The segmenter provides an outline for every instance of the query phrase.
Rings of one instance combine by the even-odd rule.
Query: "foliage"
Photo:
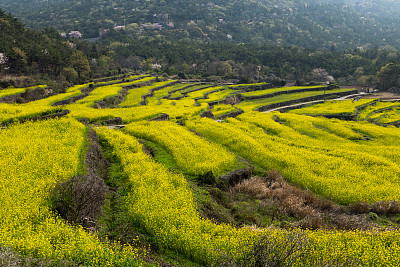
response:
[[[213,112],[214,117],[219,117],[226,114],[231,113],[237,110],[234,106],[228,105],[220,104],[218,105],[214,105],[211,111]]]
[[[200,218],[194,203],[192,193],[185,179],[182,175],[171,173],[163,166],[155,162],[143,152],[142,147],[137,140],[121,133],[103,128],[97,129],[99,136],[112,146],[115,154],[120,159],[123,172],[128,178],[131,185],[130,190],[124,201],[129,210],[129,214],[134,222],[150,235],[154,237],[154,242],[161,247],[177,250],[198,261],[205,264],[215,263],[223,252],[235,258],[243,257],[243,245],[249,244],[255,235],[251,230],[245,228],[237,229],[225,224],[218,225],[208,220]]]
[[[179,90],[179,91],[183,88],[184,88],[189,85],[187,84],[182,83],[178,83],[171,86],[168,86],[164,88],[153,92],[153,96],[151,96],[146,99],[147,105],[156,105],[161,104],[163,100],[161,99],[166,98],[170,95],[171,90],[172,91],[176,91]]]
[[[197,175],[204,174],[210,172],[216,176],[220,175],[234,166],[236,160],[235,156],[227,151],[222,146],[211,143],[199,137],[185,128],[169,121],[159,122],[139,122],[130,124],[125,127],[126,132],[139,138],[143,138],[162,145],[168,151],[173,155],[179,167],[186,172]]]
[[[121,103],[120,106],[123,107],[127,107],[141,105],[139,104],[143,101],[142,96],[148,94],[152,88],[153,89],[154,89],[165,86],[176,81],[171,80],[167,80],[169,81],[158,82],[148,86],[143,86],[138,88],[134,88],[130,90],[126,100]],[[149,79],[147,80],[153,80],[151,79],[147,78]]]
[[[268,82],[284,79],[289,80],[305,80],[310,81],[313,70],[324,69],[340,83],[368,86],[376,85],[376,74],[388,64],[398,61],[399,53],[392,46],[383,46],[391,41],[393,46],[397,45],[394,33],[375,40],[382,45],[374,47],[369,37],[382,31],[376,30],[366,38],[359,39],[360,44],[356,45],[355,36],[345,31],[341,32],[339,39],[328,41],[334,31],[342,31],[335,27],[327,26],[327,32],[312,23],[314,32],[310,28],[294,30],[292,25],[306,25],[301,12],[312,12],[318,19],[326,16],[320,16],[321,9],[334,8],[337,13],[346,12],[337,5],[300,5],[297,10],[291,6],[299,3],[282,4],[277,2],[273,5],[265,3],[259,8],[266,9],[261,15],[257,9],[256,22],[245,19],[240,23],[236,18],[243,15],[238,13],[234,20],[228,22],[225,16],[222,23],[216,22],[215,18],[208,18],[207,22],[199,19],[197,27],[186,23],[194,18],[176,16],[177,21],[183,19],[182,23],[176,23],[174,28],[164,27],[162,31],[144,30],[137,21],[134,33],[128,23],[125,30],[116,31],[112,30],[103,35],[98,43],[78,40],[69,40],[69,47],[55,30],[44,30],[37,32],[25,29],[15,18],[2,12],[2,17],[6,22],[1,25],[4,29],[0,46],[1,62],[7,57],[8,64],[0,64],[0,72],[15,74],[46,74],[61,81],[77,82],[84,79],[78,75],[84,70],[85,76],[90,67],[93,75],[119,73],[125,69],[165,72],[170,75],[179,73],[200,78],[208,77],[208,80],[221,79]],[[99,16],[105,16],[104,20],[90,21],[94,28],[85,24],[80,26],[80,31],[89,31],[94,36],[106,32],[112,25],[126,16],[124,24],[131,19],[139,19],[138,14],[150,14],[148,9],[142,7],[132,7],[138,3],[122,2],[111,13],[107,5],[107,13],[103,12],[102,4],[85,3],[67,0],[57,2],[56,10],[51,10],[48,6],[38,9],[39,14],[32,10],[46,2],[35,2],[35,6],[26,10],[42,17],[46,12],[50,12],[46,19],[53,17],[49,26],[67,27],[66,32],[77,30],[71,26],[87,22],[84,18],[89,14],[100,12]],[[225,2],[215,6],[204,3],[194,8],[192,3],[184,5],[195,13],[202,8],[215,10],[216,6],[225,6],[234,13],[243,8],[254,9],[256,4]],[[376,26],[366,27],[365,22],[355,18],[352,14],[343,21],[351,27],[360,22],[362,26],[351,29],[355,32],[373,30]],[[21,16],[27,18],[27,13],[19,14],[30,2],[20,6],[17,0],[3,5],[16,12]],[[146,15],[141,19],[157,21],[165,25],[165,15],[159,10],[150,17]],[[267,20],[296,19],[288,24],[272,23],[267,27],[262,26]],[[190,36],[193,27],[202,28],[201,38],[187,38],[186,33]],[[175,11],[174,4],[167,2],[159,5],[145,4],[157,9],[164,5]],[[235,32],[238,38],[234,37],[234,42],[227,40],[226,35],[230,31]],[[318,42],[316,38],[309,39],[312,31],[314,35],[328,34]],[[76,12],[83,14],[69,18],[66,12]],[[124,13],[113,21],[107,17],[112,16],[119,12]],[[285,41],[289,43],[296,39],[294,46],[281,46]],[[161,65],[160,69],[152,70],[152,64]],[[383,70],[379,77],[381,87],[384,76]],[[131,8],[135,8],[135,16],[131,16]],[[275,8],[276,3],[280,12],[272,12]],[[72,19],[73,23],[58,23]],[[229,17],[233,15],[224,10],[224,14]],[[61,12],[58,17],[54,17],[56,12]],[[85,13],[82,5],[89,10]],[[253,34],[261,30],[263,34]],[[240,31],[244,41],[240,41]],[[29,15],[30,22],[35,18]],[[347,47],[358,48],[343,50]],[[260,37],[269,41],[260,41]],[[271,16],[264,18],[271,11]],[[172,19],[170,11],[167,16]],[[335,21],[336,17],[328,19]],[[333,48],[328,50],[321,47]],[[293,10],[291,14],[289,8]],[[253,38],[257,39],[249,42]]]
[[[386,124],[394,124],[399,122],[400,120],[400,109],[397,107],[396,107],[379,114],[374,114],[376,115],[380,115],[377,119],[376,121],[377,123],[385,125]]]
[[[323,115],[355,115],[359,108],[363,108],[372,104],[378,100],[376,99],[362,99],[358,100],[350,99],[351,100],[336,101],[338,100],[327,101],[323,103],[314,105],[307,107],[290,111],[290,113],[308,115],[314,116]]]
[[[26,91],[38,88],[45,88],[48,86],[46,85],[38,85],[40,86],[36,86],[25,88],[13,88],[13,87],[0,90],[0,98],[11,95],[20,94],[26,92]]]
[[[65,100],[82,94],[80,90],[86,88],[91,84],[83,84],[68,88],[65,93],[55,95],[42,99],[22,104],[12,104],[0,103],[0,123],[8,123],[14,121],[26,119],[33,117],[42,116],[60,112],[63,110],[63,107],[57,107],[51,106],[56,102]]]
[[[0,123],[8,123],[37,116],[41,116],[59,112],[63,110],[59,107],[43,106],[38,106],[23,104],[10,104],[0,103]]]
[[[203,101],[203,99],[198,102],[210,103],[209,102],[221,101],[225,99],[229,96],[234,92],[235,92],[234,90],[226,89],[222,88],[217,90],[214,87],[215,92],[212,92],[212,91],[202,97],[206,97]]]
[[[88,96],[83,99],[76,102],[78,104],[83,104],[89,107],[93,106],[95,103],[105,99],[109,97],[115,96],[122,90],[124,86],[129,86],[140,83],[150,81],[154,79],[153,77],[144,77],[144,78],[137,80],[126,82],[115,84],[101,86],[93,90]]]
[[[398,106],[399,108],[399,103],[397,102],[382,102],[378,101],[373,105],[367,107],[357,116],[358,120],[365,120],[373,122],[378,124],[397,123],[400,119],[398,115],[399,113]]]
[[[306,87],[302,86],[298,86],[284,87],[274,88],[263,90],[252,91],[243,93],[241,94],[245,97],[258,96],[267,95],[279,92],[283,92],[287,91],[289,93],[293,90],[297,90],[308,89],[312,90],[317,91],[316,89],[320,89],[321,90],[325,88],[325,86],[319,85],[315,86],[308,86]]]
[[[115,78],[120,78],[121,76],[122,75],[119,75],[111,77],[106,77],[107,81],[101,81],[101,78],[98,82],[97,79],[95,82],[97,86],[109,85],[110,84],[126,82],[132,80],[141,80],[142,83],[144,81],[140,79],[146,78],[146,75],[131,75],[125,78],[119,79],[112,79]],[[147,81],[146,79],[145,81]]]
[[[397,129],[393,128],[385,129],[383,134],[381,127],[368,124],[336,121],[328,121],[328,119],[277,113],[270,114],[254,113],[247,113],[239,116],[240,120],[230,119],[224,123],[218,123],[209,119],[187,122],[187,126],[204,136],[224,145],[233,151],[266,169],[276,169],[282,173],[286,179],[304,188],[308,188],[317,193],[340,203],[353,203],[358,201],[373,202],[385,199],[391,200],[397,199],[399,188],[395,186],[397,182],[399,169],[395,161],[399,151],[398,143],[395,138],[398,133]],[[374,141],[362,141],[364,135],[369,136]],[[274,121],[274,116],[279,117],[279,122]],[[386,146],[390,146],[390,155]]]
[[[1,191],[0,200],[2,204],[0,211],[0,244],[11,247],[16,251],[22,254],[40,258],[71,261],[88,265],[108,265],[112,266],[130,262],[136,265],[141,264],[137,259],[137,251],[130,246],[122,247],[118,244],[109,244],[101,242],[98,238],[85,231],[82,227],[69,225],[57,215],[50,210],[49,203],[50,191],[57,182],[64,181],[82,171],[81,158],[85,143],[85,126],[71,119],[60,119],[33,123],[15,124],[4,130],[0,131],[0,147]]]
[[[70,63],[72,67],[77,73],[79,78],[78,82],[84,82],[89,76],[91,70],[89,64],[88,60],[85,56],[82,51],[77,50],[76,52],[75,50],[71,56],[71,63]],[[72,82],[76,82],[78,81],[74,81]]]
[[[353,90],[351,89],[335,89],[325,92],[320,90],[314,91],[310,91],[298,93],[290,93],[290,89],[288,94],[278,95],[273,97],[263,98],[255,100],[246,100],[234,106],[245,111],[252,111],[258,108],[269,105],[288,102],[286,101],[291,101],[308,97],[320,97],[319,99],[323,98],[324,96],[329,94],[333,95],[336,93],[341,93]]]
[[[396,264],[399,260],[399,234],[397,230],[384,232],[362,231],[283,230],[272,228],[243,227],[239,228],[202,218],[199,214],[212,215],[204,210],[214,196],[223,198],[220,192],[211,188],[221,174],[237,167],[237,157],[241,157],[263,174],[268,169],[276,169],[292,184],[309,190],[307,194],[303,192],[304,202],[315,197],[310,192],[346,205],[363,202],[371,219],[375,219],[377,214],[398,211],[400,169],[397,162],[400,156],[399,129],[391,126],[383,127],[364,121],[345,121],[295,114],[300,111],[309,114],[352,114],[357,109],[362,109],[359,119],[367,120],[380,119],[379,123],[399,121],[398,103],[377,102],[373,99],[354,101],[328,102],[288,113],[263,113],[247,111],[235,119],[231,118],[221,122],[199,117],[200,112],[209,110],[218,116],[237,110],[237,105],[216,104],[210,110],[203,101],[222,99],[242,87],[252,88],[252,84],[230,87],[202,85],[185,88],[187,84],[161,85],[166,87],[154,92],[145,106],[97,109],[92,107],[95,102],[119,93],[123,86],[130,86],[147,81],[153,89],[160,85],[151,77],[131,76],[126,80],[115,77],[96,82],[97,87],[85,98],[62,107],[52,107],[53,103],[80,95],[95,83],[89,83],[68,88],[65,93],[24,104],[0,104],[0,121],[5,122],[69,109],[71,118],[13,124],[0,131],[0,203],[6,203],[0,211],[0,256],[4,246],[30,258],[62,264],[83,264],[89,266],[129,266],[141,264],[132,233],[137,231],[150,237],[148,241],[159,251],[167,250],[179,252],[200,265],[226,265],[235,266],[269,264],[300,266],[350,266],[354,265],[373,266]],[[96,129],[102,142],[117,159],[108,183],[112,186],[120,186],[116,192],[118,209],[115,216],[123,216],[109,225],[109,230],[120,222],[124,224],[121,228],[130,234],[124,235],[110,233],[112,237],[119,236],[132,245],[125,246],[98,238],[73,223],[67,224],[60,216],[79,223],[84,215],[77,213],[75,204],[85,206],[95,184],[90,173],[85,174],[82,158],[87,146],[87,129],[72,118],[86,118],[89,122],[109,119],[120,116],[125,123],[134,122],[125,127],[125,133],[105,128]],[[261,179],[253,177],[235,186],[232,192],[250,192],[256,196],[270,192]],[[258,211],[257,201],[247,202],[237,198],[244,203],[230,207],[233,217],[247,213],[234,212],[238,207],[245,208],[254,205],[250,210]],[[287,94],[274,98],[263,99],[264,103],[304,97],[309,92]],[[211,190],[207,196],[185,179],[195,174],[198,182]],[[162,152],[153,158],[145,153],[141,144],[132,135],[144,139],[150,150]],[[282,206],[294,209],[299,206],[295,198],[286,197]],[[167,113],[172,121],[143,121],[157,116],[161,113]],[[184,92],[181,100],[171,100],[164,97],[176,90]],[[217,220],[230,222],[228,215],[221,211]],[[105,209],[113,209],[112,198],[107,198]],[[125,177],[124,183],[116,185],[115,176]],[[200,196],[199,203],[206,203],[203,207],[197,206],[193,196]],[[72,214],[64,213],[65,206],[70,206]],[[284,194],[281,188],[276,188],[275,195]],[[196,105],[195,99],[206,95],[209,99],[198,100]],[[260,212],[255,218],[270,216]],[[150,93],[147,84],[143,93]],[[103,203],[102,197],[95,204]],[[55,206],[58,214],[50,209]],[[288,92],[296,89],[286,87]],[[9,93],[15,89],[4,89]],[[143,90],[139,87],[130,90]],[[113,221],[111,217],[103,220]]]
[[[60,73],[64,67],[68,67],[68,62],[73,50],[67,46],[60,36],[52,30],[47,30],[35,31],[28,29],[21,23],[11,15],[7,15],[4,11],[0,10],[0,38],[2,41],[0,45],[0,51],[9,59],[0,68],[0,73],[8,72],[11,73],[46,73],[54,76]]]
[[[179,91],[174,92],[169,96],[172,98],[176,98],[183,97],[189,93],[193,91],[194,91],[209,87],[207,86],[209,85],[196,85],[188,88],[184,88],[181,90],[177,90]]]
[[[393,87],[398,87],[400,82],[399,80],[400,72],[400,66],[396,64],[392,63],[388,63],[388,64],[382,67],[377,74],[378,81],[380,89],[385,90],[387,90]]]
[[[222,86],[217,86],[215,87],[209,87],[199,90],[194,91],[187,94],[187,97],[193,99],[199,99],[204,98],[205,95],[213,92],[218,90],[222,90],[225,88]]]
[[[68,33],[75,30],[82,32],[84,38],[95,38],[102,35],[117,36],[128,34],[134,38],[145,36],[157,37],[159,35],[170,40],[185,39],[185,38],[202,41],[206,40],[245,43],[267,43],[288,45],[297,45],[306,47],[341,48],[354,48],[369,45],[380,47],[385,45],[398,46],[396,37],[399,33],[398,27],[400,22],[396,15],[400,7],[398,3],[387,0],[376,3],[372,1],[366,1],[356,5],[346,5],[348,2],[318,1],[311,2],[286,0],[282,1],[217,1],[212,3],[202,0],[198,0],[190,3],[180,0],[138,3],[130,1],[121,1],[112,5],[97,1],[83,2],[72,0],[68,0],[46,3],[39,1],[26,2],[3,0],[0,7],[21,17],[30,27],[37,28],[55,27],[59,31]],[[115,25],[124,27],[112,29]],[[180,5],[184,10],[177,9]]]

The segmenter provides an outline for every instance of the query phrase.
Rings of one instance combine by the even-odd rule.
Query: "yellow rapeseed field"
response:
[[[126,107],[98,109],[91,107],[98,101],[117,95],[124,86],[139,82],[152,82],[154,77],[145,78],[137,76],[144,79],[122,84],[97,83],[97,87],[86,97],[78,102],[60,107],[52,107],[53,103],[83,94],[81,90],[90,86],[89,83],[68,88],[65,93],[24,104],[0,104],[0,124],[57,112],[67,109],[71,111],[67,118],[12,124],[0,130],[0,245],[9,247],[23,255],[77,263],[87,266],[141,266],[138,249],[132,246],[100,239],[79,226],[70,225],[51,209],[50,192],[55,185],[85,171],[83,160],[87,144],[88,128],[75,119],[87,118],[91,123],[120,116],[126,124],[125,132],[103,128],[96,129],[100,139],[110,145],[113,153],[120,161],[123,176],[128,178],[128,186],[122,200],[132,223],[151,237],[151,242],[158,247],[180,252],[201,265],[219,265],[223,259],[241,263],[258,237],[265,236],[285,247],[285,237],[295,233],[302,234],[309,244],[305,254],[293,262],[293,266],[323,266],[336,263],[337,257],[353,259],[362,266],[397,266],[400,261],[400,232],[396,230],[384,232],[362,231],[344,231],[260,229],[253,227],[236,228],[230,225],[216,223],[200,217],[190,186],[183,174],[176,174],[143,152],[143,147],[136,138],[143,138],[158,144],[173,156],[183,173],[198,175],[211,172],[217,177],[235,166],[238,155],[261,169],[276,169],[291,183],[341,204],[346,205],[361,201],[372,203],[380,200],[400,200],[400,129],[392,126],[384,127],[365,121],[346,121],[289,113],[262,113],[250,111],[260,102],[254,101],[243,115],[220,122],[207,118],[200,118],[199,114],[207,109],[207,101],[223,99],[241,86],[209,94],[209,100],[195,101],[205,94],[225,87],[215,87],[196,91],[179,100],[163,99],[174,88],[185,88],[181,85],[161,90],[144,106],[129,107],[141,99],[141,92],[147,93],[151,88],[168,84],[154,84],[144,88],[135,88]],[[355,114],[360,105],[372,104],[359,114],[359,120],[379,119],[383,123],[399,121],[397,104],[372,103],[366,100],[357,103],[349,102],[325,104],[293,113],[321,114],[325,111]],[[212,111],[222,114],[235,110],[237,105],[216,105]],[[166,112],[172,120],[167,122],[149,122],[145,120]],[[206,87],[206,85],[184,89],[185,92]],[[176,95],[186,96],[177,90]],[[174,122],[179,120],[184,127]],[[262,104],[270,103],[267,98]]]
[[[317,193],[340,203],[347,204],[359,201],[372,202],[383,200],[398,200],[400,195],[400,169],[397,163],[400,156],[400,143],[396,137],[400,136],[400,130],[396,128],[384,128],[375,125],[353,122],[345,122],[292,114],[276,113],[245,113],[237,119],[230,119],[223,123],[219,123],[209,119],[188,122],[187,126],[210,139],[222,144],[261,167],[268,169],[276,169],[282,173],[286,179],[304,188],[308,188]],[[364,135],[373,140],[365,140]]]
[[[125,131],[135,136],[149,140],[158,143],[166,148],[166,150],[173,155],[179,167],[186,172],[193,174],[203,174],[210,172],[217,176],[232,168],[236,160],[234,154],[228,152],[223,146],[213,143],[211,143],[189,131],[184,127],[180,126],[175,123],[167,121],[156,121],[154,122],[143,122],[131,123],[125,127]]]
[[[235,258],[241,257],[246,247],[253,239],[256,233],[246,228],[239,229],[223,224],[216,224],[199,216],[190,188],[183,175],[171,173],[168,169],[154,160],[143,152],[142,145],[134,138],[117,131],[101,128],[95,131],[111,145],[116,156],[120,159],[124,174],[128,176],[130,192],[124,199],[125,204],[128,208],[133,221],[143,227],[147,233],[154,237],[155,242],[160,246],[170,249],[177,250],[198,261],[208,265],[216,262],[223,253]]]
[[[68,179],[82,170],[82,151],[84,153],[86,130],[83,125],[74,120],[68,119],[61,119],[32,123],[16,124],[0,132],[0,201],[1,205],[0,214],[0,244],[11,247],[18,252],[36,257],[60,260],[69,260],[95,266],[116,266],[129,261],[139,266],[137,259],[137,251],[132,248],[100,242],[100,240],[80,227],[69,225],[50,209],[49,204],[50,191],[56,183]]]

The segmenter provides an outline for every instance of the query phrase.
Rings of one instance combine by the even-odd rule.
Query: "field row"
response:
[[[324,92],[323,87],[270,88],[266,83],[242,85],[218,85],[178,82],[139,75],[124,78],[119,76],[69,88],[63,93],[23,104],[0,104],[0,123],[6,123],[46,114],[55,114],[65,110],[71,111],[66,118],[11,124],[0,130],[0,203],[4,203],[0,209],[0,245],[11,248],[20,254],[89,266],[137,266],[143,264],[143,248],[136,247],[134,237],[125,246],[100,237],[74,223],[68,223],[52,208],[53,194],[56,185],[88,172],[84,163],[89,144],[88,132],[91,128],[77,121],[98,122],[119,117],[127,124],[123,130],[112,130],[105,127],[94,127],[106,152],[114,158],[111,179],[125,179],[119,195],[121,208],[124,212],[124,220],[147,236],[154,247],[180,253],[200,265],[247,264],[255,258],[248,258],[259,238],[274,246],[271,255],[284,255],[297,237],[308,244],[302,256],[295,259],[287,258],[283,263],[295,266],[325,266],[336,262],[342,258],[353,259],[362,266],[395,266],[400,260],[399,231],[373,232],[351,231],[297,230],[289,231],[276,228],[236,227],[201,218],[191,187],[191,177],[212,177],[216,178],[245,164],[263,170],[275,169],[281,173],[289,183],[341,204],[348,205],[360,202],[372,203],[400,199],[400,130],[393,126],[383,127],[369,122],[381,123],[396,122],[399,106],[395,103],[386,103],[373,99],[330,101],[284,113],[278,112],[265,113],[253,111],[266,106],[280,105],[307,98],[323,98],[329,92],[333,95],[351,93],[350,89],[332,89]],[[176,169],[156,161],[157,157],[143,147],[142,143],[162,148],[173,159]],[[221,121],[202,117],[205,111],[211,112],[216,118],[235,112],[245,112],[241,115]],[[162,113],[168,114],[171,121],[147,121]],[[115,108],[107,108],[101,103],[114,99]],[[353,118],[359,121],[328,119],[323,116]],[[52,105],[63,100],[72,100],[61,106]],[[272,97],[253,99],[248,98],[276,94]]]
[[[269,84],[261,83],[257,84],[239,85],[213,86],[205,84],[187,83],[178,83],[174,80],[157,82],[155,78],[142,75],[133,75],[122,79],[101,81],[77,86],[68,89],[64,93],[24,104],[0,104],[0,123],[8,123],[14,120],[21,120],[31,117],[42,116],[66,110],[70,111],[69,116],[79,119],[87,119],[91,122],[106,120],[119,116],[126,123],[152,117],[156,117],[160,114],[165,113],[169,114],[170,118],[178,120],[198,115],[207,110],[211,110],[215,118],[242,110],[247,112],[264,106],[273,105],[307,97],[319,97],[323,96],[322,86],[306,87],[292,87],[264,89]],[[97,103],[103,102],[113,98],[117,99],[126,90],[126,97],[114,108],[101,108]],[[280,92],[284,94],[273,97],[251,100],[246,100],[240,103],[239,99],[252,94],[264,95]],[[346,93],[349,89],[332,89],[328,93]],[[0,90],[0,94],[9,94],[17,89]],[[62,107],[52,107],[53,104],[66,102]],[[148,105],[145,109],[138,107],[141,105]],[[68,98],[77,100],[68,102]],[[294,93],[292,92],[307,91],[302,93]],[[27,90],[22,88],[17,90]]]
[[[378,99],[349,99],[351,100],[335,101],[327,101],[327,102],[289,111],[290,113],[314,116],[319,116],[343,118],[348,119],[362,121],[368,121],[380,125],[400,125],[400,103],[387,101],[388,102],[383,102]]]
[[[91,266],[121,266],[128,263],[132,265],[140,264],[138,252],[134,248],[104,243],[79,227],[68,225],[48,209],[49,192],[56,182],[65,180],[81,171],[82,150],[85,145],[86,131],[82,124],[70,119],[62,119],[16,125],[0,132],[1,145],[2,201],[1,217],[0,243],[14,248],[18,252],[39,257],[82,262]],[[268,229],[235,228],[229,225],[219,224],[200,218],[190,188],[183,175],[173,173],[144,153],[141,144],[133,137],[115,130],[100,127],[97,131],[102,141],[110,145],[121,162],[122,171],[129,181],[129,189],[123,198],[123,203],[129,211],[130,220],[151,235],[158,246],[179,251],[199,263],[209,265],[218,263],[223,259],[230,259],[240,262],[260,235],[266,235],[278,242],[287,242],[284,236],[294,234],[285,231]],[[276,158],[278,151],[268,140],[274,138],[285,151],[294,146],[293,137],[302,135],[297,131],[309,131],[309,127],[296,126],[299,120],[298,115],[280,116],[281,121],[293,126],[273,126],[276,121],[265,119],[269,114],[254,114],[248,118],[232,119],[225,123],[217,123],[209,119],[190,122],[188,126],[220,143],[258,164],[290,164],[283,158],[283,152]],[[375,234],[364,232],[316,231],[298,231],[311,242],[307,254],[295,261],[293,266],[316,265],[334,261],[338,254],[358,259],[362,265],[385,266],[399,262],[398,231]],[[340,154],[340,150],[334,150],[335,143],[320,149],[309,141],[297,153],[290,156],[299,161],[301,156],[306,154],[305,161],[315,161],[318,156],[330,161]],[[167,132],[180,131],[182,146],[197,140],[197,146],[217,146],[191,134],[185,127],[155,121]],[[362,131],[379,140],[372,141],[378,146],[389,145],[399,133],[379,132],[380,126],[364,126]],[[386,155],[386,161],[382,154],[380,157],[364,156],[356,164],[372,171],[379,171],[376,164],[389,163],[392,156]],[[312,171],[301,169],[299,165],[291,165],[298,175],[305,171],[309,174],[313,171],[329,171],[329,166],[323,167],[324,159],[311,166]],[[346,141],[343,137],[336,137],[339,133],[346,135],[346,130],[357,126],[344,124],[342,129],[331,135],[329,140]],[[355,185],[342,183],[340,188],[329,187],[335,190],[352,186],[344,195],[357,194]],[[327,120],[314,120],[320,125],[332,123]],[[271,138],[262,129],[275,130]],[[173,143],[165,143],[165,147],[178,150]],[[346,164],[346,158],[339,162],[334,161],[331,165]],[[155,127],[152,123],[140,125],[151,129]],[[315,156],[306,156],[313,150],[318,151]],[[332,150],[324,156],[321,150]],[[198,158],[207,160],[208,154]],[[218,153],[227,153],[222,147]],[[361,155],[348,155],[354,159]],[[132,124],[131,129],[136,128],[137,124]],[[304,136],[302,142],[311,137]],[[347,140],[346,147],[353,141]],[[316,137],[317,130],[311,130]],[[357,148],[364,147],[356,143]],[[322,181],[328,187],[328,181]],[[318,178],[311,181],[317,183]]]
[[[5,130],[0,131],[0,188],[0,201],[2,205],[0,211],[0,244],[9,247],[22,254],[40,258],[64,261],[81,262],[86,265],[97,266],[112,266],[128,264],[139,265],[138,250],[128,246],[122,246],[101,241],[81,227],[69,225],[50,208],[50,194],[56,183],[68,180],[73,176],[85,171],[82,160],[86,145],[87,130],[83,125],[72,119],[61,119],[32,123],[16,124]]]

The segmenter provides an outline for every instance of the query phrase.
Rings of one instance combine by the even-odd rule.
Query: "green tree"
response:
[[[27,69],[28,64],[27,60],[28,58],[25,52],[19,48],[18,47],[14,47],[12,50],[12,54],[10,56],[10,62],[13,69],[11,70],[18,73],[24,73]]]
[[[87,58],[83,53],[83,52],[82,52],[78,50],[74,51],[71,57],[71,67],[77,72],[79,80],[82,81],[83,81],[89,77],[91,71],[89,63]]]
[[[377,74],[378,82],[379,89],[383,90],[387,90],[398,85],[400,74],[400,67],[398,64],[392,63],[388,63],[379,70]]]
[[[74,70],[76,69],[72,68],[68,67],[70,68],[64,68],[62,72],[62,73],[65,77],[67,81],[74,83],[78,82],[78,73]]]

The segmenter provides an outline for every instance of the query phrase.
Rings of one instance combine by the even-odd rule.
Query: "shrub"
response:
[[[57,184],[53,190],[51,196],[53,208],[64,219],[74,224],[74,223],[79,224],[86,228],[96,227],[95,219],[100,212],[105,199],[105,194],[107,190],[103,180],[98,179],[94,174],[73,176],[70,180]]]
[[[259,237],[259,239],[252,244],[250,249],[243,259],[240,261],[236,261],[229,257],[222,257],[219,263],[220,266],[261,266],[292,266],[297,260],[305,255],[310,246],[308,238],[306,234],[301,232],[288,232],[284,235],[265,234]]]

